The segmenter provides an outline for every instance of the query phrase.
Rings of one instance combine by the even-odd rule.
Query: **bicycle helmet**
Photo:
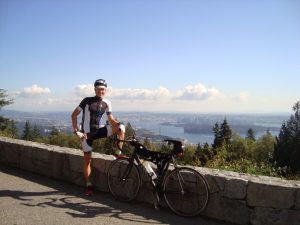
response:
[[[97,88],[95,87],[100,88],[107,88],[107,84],[105,80],[103,79],[97,79],[94,83],[94,87]]]

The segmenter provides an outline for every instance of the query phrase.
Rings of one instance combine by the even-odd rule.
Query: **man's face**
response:
[[[95,87],[95,91],[96,95],[97,96],[101,98],[103,98],[106,92],[106,88],[102,87],[104,88],[100,87],[99,89],[99,87]]]

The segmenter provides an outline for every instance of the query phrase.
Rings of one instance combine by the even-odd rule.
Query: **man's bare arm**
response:
[[[71,116],[73,129],[74,132],[79,131],[79,130],[77,122],[77,118],[81,111],[77,108],[73,111],[73,112]]]

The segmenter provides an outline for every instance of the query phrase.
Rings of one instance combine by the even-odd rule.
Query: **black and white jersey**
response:
[[[93,97],[87,97],[82,100],[78,107],[79,110],[83,112],[82,117],[82,130],[86,133],[95,132],[99,127],[101,123],[101,119],[105,111],[107,115],[111,114],[112,110],[111,103],[110,101],[104,98],[102,99],[96,96]]]

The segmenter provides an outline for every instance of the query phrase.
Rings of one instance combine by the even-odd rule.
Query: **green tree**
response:
[[[136,133],[134,129],[130,123],[128,122],[126,125],[126,137],[129,137],[137,135],[136,134]]]
[[[36,140],[40,140],[42,138],[42,134],[41,134],[40,130],[37,125],[34,125],[33,130],[32,134],[33,132],[33,138],[36,142]]]
[[[218,123],[215,123],[214,128],[213,126],[214,137],[214,141],[212,145],[213,148],[215,149],[221,146],[222,146],[222,140],[220,128]]]
[[[18,138],[19,134],[18,136],[18,130],[15,124],[15,121],[13,120],[11,120],[3,118],[3,119],[7,120],[6,123],[6,125],[1,128],[0,131],[0,135],[1,135],[13,138]]]
[[[222,140],[225,145],[229,145],[231,141],[232,135],[232,131],[228,123],[226,117],[221,125],[220,132],[220,133]]]
[[[254,130],[251,128],[249,128],[246,135],[246,139],[253,141],[256,141],[255,134]]]
[[[7,99],[8,95],[6,94],[6,90],[2,89],[0,89],[0,110],[5,106],[9,105],[13,103],[13,99]],[[1,116],[0,117],[0,130],[2,134],[10,136],[10,134],[7,129],[8,127],[9,129],[10,121],[10,120]]]
[[[250,158],[251,152],[251,151],[248,141],[243,138],[237,134],[235,133],[232,137],[231,144],[229,148],[227,148],[228,153],[228,161],[238,160],[243,159]]]
[[[195,150],[194,158],[193,162],[194,160],[195,165],[200,166],[205,166],[208,161],[214,157],[214,154],[212,148],[208,145],[210,144],[206,143],[203,145],[202,146],[199,142]]]
[[[22,139],[24,140],[33,141],[33,130],[29,122],[30,121],[26,121],[23,132]]]
[[[17,128],[14,120],[9,120],[9,124],[8,125],[7,130],[10,135],[10,137],[14,138],[18,138],[19,134],[18,135],[18,130]]]
[[[286,167],[290,168],[294,172],[299,172],[300,170],[300,113],[300,102],[298,101],[293,107],[294,115],[291,115],[289,120],[287,122],[283,123],[278,137],[276,137],[276,141],[274,149],[273,159],[279,167]]]
[[[9,105],[13,103],[13,99],[7,99],[8,95],[6,94],[6,90],[2,89],[0,89],[0,109],[1,111],[2,107]]]
[[[178,158],[178,162],[181,164],[187,165],[190,164],[191,164],[195,161],[192,159],[196,158],[194,157],[195,151],[195,147],[190,145],[187,145],[186,147],[185,145],[184,152],[183,156],[182,156]]]
[[[224,146],[227,147],[231,142],[232,135],[232,131],[228,123],[226,117],[220,127],[218,123],[216,123],[213,128],[213,129],[215,136],[213,145],[212,145],[214,149],[216,149]]]
[[[59,134],[59,130],[54,126],[53,125],[50,133],[50,136],[54,136]]]
[[[274,152],[274,146],[275,140],[271,133],[268,131],[256,141],[254,150],[253,155],[254,160],[257,162],[264,162],[269,163],[270,159],[271,160],[273,152]]]

